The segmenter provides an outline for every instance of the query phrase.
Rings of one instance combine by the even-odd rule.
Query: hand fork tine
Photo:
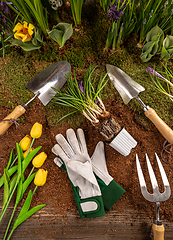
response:
[[[159,168],[164,186],[164,192],[162,193],[159,192],[159,189],[157,181],[152,167],[147,154],[146,153],[146,158],[149,174],[153,189],[153,194],[150,194],[147,189],[145,181],[137,154],[136,155],[136,160],[138,176],[140,182],[141,190],[142,193],[145,199],[146,198],[148,201],[153,202],[160,202],[165,201],[170,197],[171,193],[171,191],[167,177],[160,160],[156,153],[155,154]]]
[[[164,192],[162,193],[160,193],[157,181],[152,167],[147,154],[146,155],[147,166],[148,168],[150,178],[153,190],[153,192],[154,193],[150,194],[147,189],[146,184],[142,170],[137,153],[136,156],[136,161],[138,176],[140,184],[142,194],[148,201],[152,202],[156,202],[156,218],[153,223],[152,228],[154,235],[154,240],[160,240],[164,239],[164,227],[162,223],[159,219],[159,209],[160,203],[161,201],[165,201],[170,197],[171,193],[170,185],[163,167],[159,158],[155,152],[156,159],[159,167],[159,168],[162,179],[164,186]]]

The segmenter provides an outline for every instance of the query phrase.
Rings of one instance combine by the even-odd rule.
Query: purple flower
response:
[[[83,81],[81,81],[78,85],[79,88],[82,93],[84,94],[84,92]],[[99,102],[97,99],[96,101],[97,105]],[[86,98],[86,94],[85,92],[85,96]]]
[[[148,72],[152,75],[160,78],[167,81],[167,79],[165,78],[160,74],[153,69],[154,68],[149,67],[145,70]]]
[[[83,81],[81,81],[78,85],[79,88],[82,93],[84,93]]]
[[[109,9],[110,9],[107,14],[107,20],[110,20],[112,17],[113,21],[119,20],[122,15],[123,15],[123,11],[126,6],[125,3],[123,7],[121,7],[118,11],[117,9],[117,5],[115,4],[111,5],[109,5]]]
[[[0,1],[0,6],[3,12],[7,15],[9,15],[10,12],[9,9],[8,5],[3,1]]]

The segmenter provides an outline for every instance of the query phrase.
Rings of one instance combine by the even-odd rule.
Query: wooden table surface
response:
[[[121,212],[111,211],[107,212],[105,216],[97,218],[87,219],[89,218],[80,219],[78,212],[74,213],[67,212],[63,215],[56,214],[56,209],[48,208],[45,207],[39,211],[32,216],[19,226],[13,233],[11,240],[15,239],[20,240],[36,240],[45,239],[49,240],[58,239],[91,239],[95,240],[99,239],[108,240],[106,239],[127,240],[133,239],[138,240],[150,240],[150,234],[152,222],[152,219],[146,217],[144,213],[140,212],[135,212],[129,209],[125,209]],[[5,231],[10,215],[12,211],[12,207],[9,207],[0,225],[0,239],[3,239],[3,235]],[[165,228],[165,240],[169,240],[173,239],[173,225],[171,222],[163,221]]]

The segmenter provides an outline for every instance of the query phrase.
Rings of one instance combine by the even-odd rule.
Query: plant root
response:
[[[106,142],[109,142],[120,132],[121,128],[120,124],[116,122],[114,117],[110,114],[105,117],[102,116],[99,120],[99,124],[96,124],[95,127],[98,132],[103,136]]]

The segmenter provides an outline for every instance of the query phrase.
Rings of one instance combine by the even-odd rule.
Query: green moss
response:
[[[135,80],[145,87],[145,91],[140,93],[139,96],[145,104],[153,108],[166,123],[172,125],[173,119],[173,109],[171,100],[151,87],[146,83],[151,83],[150,77],[145,70],[147,66],[154,67],[154,64],[161,69],[161,65],[158,56],[153,57],[149,63],[143,63],[140,59],[141,49],[137,47],[137,36],[131,36],[120,48],[113,52],[112,51],[104,52],[104,48],[106,43],[107,34],[110,23],[107,19],[106,14],[101,8],[98,2],[95,4],[84,4],[82,12],[82,25],[74,28],[73,35],[66,41],[64,52],[60,50],[58,44],[48,39],[39,50],[28,52],[16,47],[10,47],[6,53],[5,59],[0,58],[0,106],[3,107],[13,108],[22,103],[26,103],[34,94],[25,88],[25,84],[33,78],[37,74],[54,62],[63,61],[67,61],[71,64],[72,70],[76,71],[79,81],[82,77],[90,63],[98,65],[96,72],[99,76],[102,72],[106,73],[106,64],[108,63],[119,67]],[[51,102],[45,108],[48,123],[53,126],[56,125],[57,121],[74,110]],[[142,107],[137,100],[132,99],[128,105],[128,106],[135,114],[136,119],[144,126],[153,125],[145,116]],[[81,113],[76,113],[65,118],[57,124],[70,124],[72,126],[78,126],[86,120]],[[110,81],[108,81],[102,93],[102,99],[105,100],[111,98],[115,95],[120,102],[123,103],[122,99]],[[70,14],[69,22],[70,24],[72,18]],[[21,118],[21,122],[26,119]],[[68,17],[68,15],[61,15],[64,16]],[[28,107],[32,107],[32,104]]]
[[[50,102],[48,106],[46,106],[47,118],[49,124],[53,126],[59,124],[57,125],[61,126],[64,124],[68,124],[73,128],[75,128],[83,123],[85,120],[84,116],[79,112],[77,112],[73,114],[68,116],[68,117],[63,118],[63,117],[69,114],[76,110],[72,108],[69,108],[59,105],[55,103]],[[63,119],[60,121],[61,117]]]

